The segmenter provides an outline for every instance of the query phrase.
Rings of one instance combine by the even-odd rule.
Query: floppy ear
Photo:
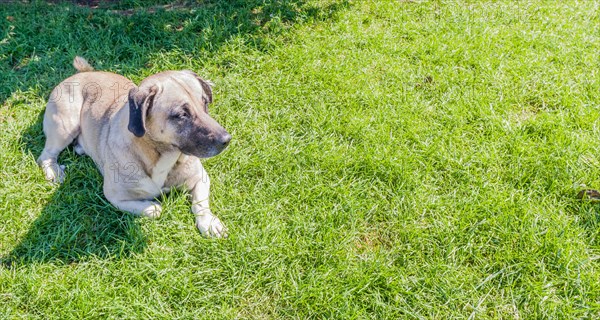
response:
[[[147,86],[130,89],[128,97],[129,105],[129,121],[128,128],[136,137],[141,137],[146,133],[145,124],[147,113],[154,101],[154,97],[157,91],[155,86]]]
[[[211,81],[202,79],[195,72],[188,70],[184,70],[187,72],[193,75],[199,82],[205,94],[204,94],[203,98],[207,99],[206,100],[207,105],[208,104],[212,103],[213,99],[212,90],[212,86],[214,85]]]
[[[213,83],[207,80],[205,80],[197,76],[196,78],[197,78],[201,85],[206,96],[206,100],[207,99],[206,103],[209,104],[213,102],[212,87]]]

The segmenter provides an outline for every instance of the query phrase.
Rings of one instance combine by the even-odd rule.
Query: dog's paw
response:
[[[76,143],[73,148],[75,152],[79,155],[84,155],[86,154],[84,148],[78,143]]]
[[[200,215],[196,215],[196,226],[202,236],[208,237],[223,238],[227,238],[227,229],[222,223],[219,218],[215,216],[211,213],[205,211],[205,213]]]
[[[63,182],[65,177],[65,165],[60,165],[55,162],[46,161],[48,162],[44,162],[40,165],[47,181],[54,183],[58,183],[59,184]]]
[[[142,212],[142,216],[150,218],[159,218],[161,214],[162,210],[162,209],[161,205],[157,203],[153,203],[153,204],[145,208]]]

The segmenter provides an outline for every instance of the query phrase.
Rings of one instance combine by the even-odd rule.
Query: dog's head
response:
[[[154,142],[173,146],[186,154],[204,158],[215,156],[225,149],[231,139],[230,134],[216,121],[208,113],[208,106],[212,101],[212,94],[211,83],[202,79],[193,72],[187,71],[168,71],[153,75],[143,80],[138,88],[131,89],[128,98],[130,115],[128,129],[137,137],[147,136]]]

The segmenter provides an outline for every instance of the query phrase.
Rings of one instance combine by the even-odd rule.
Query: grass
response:
[[[208,1],[165,8],[157,0],[148,4],[131,1],[99,8],[41,2],[0,5],[0,252],[0,318],[358,318],[466,318],[475,319],[600,318],[600,205],[575,199],[581,188],[600,188],[599,124],[600,94],[600,4],[596,1],[495,1],[491,2],[303,0]],[[211,206],[231,231],[228,240],[206,240],[196,232],[185,194],[176,191],[163,198],[164,215],[158,220],[136,219],[113,208],[102,196],[101,177],[90,159],[66,150],[60,160],[68,166],[66,182],[60,186],[47,185],[34,161],[44,145],[40,118],[52,87],[74,72],[70,64],[76,54],[86,57],[98,69],[121,73],[137,82],[153,73],[169,69],[191,69],[216,83],[212,114],[235,137],[226,153],[204,162],[212,181]]]

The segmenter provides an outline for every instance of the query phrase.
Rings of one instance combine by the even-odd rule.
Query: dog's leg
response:
[[[213,215],[209,207],[209,195],[210,181],[206,172],[202,167],[201,169],[201,173],[190,180],[195,182],[191,189],[192,207],[191,209],[195,216],[195,220],[196,226],[202,235],[210,237],[211,236],[219,238],[223,237],[227,237],[227,228],[222,223],[219,218]]]
[[[49,102],[44,116],[43,125],[44,131],[46,138],[45,147],[37,161],[38,165],[42,168],[46,179],[52,182],[58,183],[62,183],[64,179],[64,166],[58,164],[57,160],[58,154],[69,145],[79,133],[79,124],[78,119],[72,119],[75,117],[65,118],[61,118],[57,105],[53,102]]]

